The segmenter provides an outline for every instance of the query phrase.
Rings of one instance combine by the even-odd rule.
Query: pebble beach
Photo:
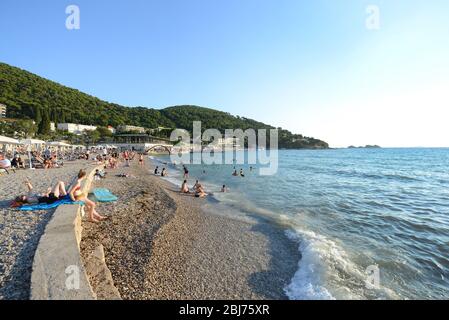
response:
[[[106,265],[111,272],[114,284],[123,300],[214,299],[287,299],[283,289],[288,284],[295,272],[299,258],[298,246],[287,238],[281,229],[274,228],[263,221],[242,222],[217,214],[206,213],[202,208],[207,199],[197,199],[191,196],[181,195],[175,186],[164,180],[151,174],[152,166],[148,162],[143,168],[134,161],[129,168],[122,163],[116,170],[106,170],[107,178],[93,183],[93,187],[107,188],[120,198],[117,202],[98,204],[98,212],[110,218],[101,223],[83,222],[83,236],[81,244],[82,259],[88,258],[100,244],[104,247]],[[30,179],[37,192],[45,192],[48,187],[62,180],[68,185],[80,169],[92,170],[95,165],[86,161],[67,162],[62,168],[47,170],[22,170],[12,174],[0,176],[0,299],[11,300],[29,300],[30,282],[34,252],[43,233],[55,210],[25,213],[8,207],[13,197],[26,192],[25,179]],[[94,292],[98,281],[93,274],[88,274]],[[130,177],[118,177],[125,174]]]
[[[299,258],[297,244],[288,239],[282,231],[262,221],[257,221],[252,223],[239,221],[216,214],[207,213],[202,210],[202,206],[206,200],[183,195],[171,184],[151,174],[152,170],[151,166],[142,168],[135,165],[128,168],[119,169],[115,173],[109,172],[107,179],[95,182],[95,186],[108,188],[120,198],[119,202],[100,206],[100,213],[109,215],[110,219],[100,224],[84,223],[83,239],[81,245],[83,258],[87,258],[100,243],[104,247],[106,263],[110,270],[115,284],[124,300],[219,299],[287,299],[283,289],[289,282],[296,271]],[[119,178],[114,175],[123,173],[130,174],[130,178]],[[95,283],[95,279],[91,279],[91,283]]]
[[[23,212],[9,208],[11,201],[17,196],[28,192],[24,182],[28,177],[37,193],[45,193],[48,187],[53,186],[59,181],[63,181],[68,185],[81,169],[94,168],[89,162],[84,161],[66,162],[64,167],[46,170],[19,170],[9,175],[3,173],[0,177],[0,299],[11,300],[23,300],[29,298],[30,283],[33,259],[39,240],[55,210],[31,212]]]

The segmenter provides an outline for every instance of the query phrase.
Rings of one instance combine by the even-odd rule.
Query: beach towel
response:
[[[43,204],[28,205],[22,206],[17,210],[24,211],[35,211],[48,210],[56,208],[62,205],[76,205],[74,204],[82,205],[85,203],[81,202],[74,202],[69,198],[65,198],[50,204],[41,203]]]
[[[93,194],[94,194],[96,199],[100,202],[113,202],[118,200],[118,197],[112,194],[108,189],[101,188],[97,188],[93,190]]]

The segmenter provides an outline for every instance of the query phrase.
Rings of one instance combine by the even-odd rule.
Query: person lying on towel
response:
[[[53,189],[49,188],[46,193],[42,194],[37,194],[34,190],[31,182],[27,179],[25,183],[28,189],[28,193],[25,195],[21,195],[15,198],[15,199],[10,207],[20,207],[24,205],[33,204],[52,204],[60,200],[67,198],[68,194],[66,190],[64,182],[61,181],[56,184]]]

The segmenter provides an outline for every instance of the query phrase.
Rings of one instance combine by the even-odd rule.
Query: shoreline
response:
[[[106,263],[110,270],[115,284],[123,299],[151,300],[186,299],[288,299],[284,291],[296,272],[300,255],[295,242],[287,238],[283,229],[263,221],[245,222],[205,211],[201,209],[203,200],[179,194],[177,188],[167,181],[152,175],[148,164],[143,169],[132,163],[130,168],[121,168],[114,171],[108,170],[108,178],[102,181],[96,181],[95,186],[106,187],[119,196],[119,200],[116,204],[99,205],[99,212],[110,215],[111,219],[101,224],[83,223],[84,231],[81,246],[83,259],[87,258],[100,243],[104,246]],[[120,178],[113,176],[122,173],[134,174],[135,178]]]

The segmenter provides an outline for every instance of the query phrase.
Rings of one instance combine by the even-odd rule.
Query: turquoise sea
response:
[[[238,170],[243,169],[246,177],[232,177],[233,165],[188,165],[191,174],[190,187],[197,177],[213,194],[205,209],[241,219],[259,217],[283,226],[287,235],[297,242],[302,257],[298,265],[298,270],[285,290],[290,299],[449,299],[449,149],[337,149],[333,150],[279,150],[279,170],[274,176],[259,176],[257,168],[251,173],[248,165],[235,165]],[[181,167],[168,166],[170,174],[169,181],[181,185]],[[373,288],[365,284],[372,274],[372,268],[379,271],[379,286]],[[154,159],[160,164],[170,161],[168,156]],[[230,191],[224,194],[219,192],[224,183]]]

